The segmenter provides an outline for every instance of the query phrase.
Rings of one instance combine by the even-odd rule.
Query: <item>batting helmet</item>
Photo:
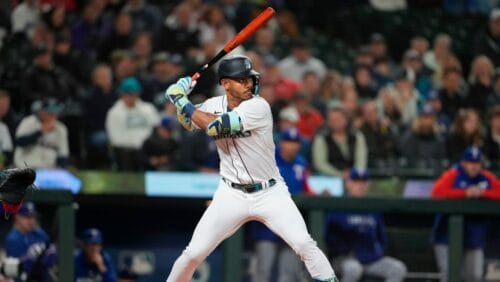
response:
[[[260,74],[252,68],[252,64],[251,60],[247,57],[242,55],[235,55],[224,59],[220,62],[218,70],[219,82],[224,78],[237,78],[252,77],[254,87],[253,94],[256,95],[258,94],[259,86],[259,78]]]

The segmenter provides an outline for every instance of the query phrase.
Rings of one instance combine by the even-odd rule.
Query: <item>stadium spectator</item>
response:
[[[444,140],[439,131],[436,120],[436,114],[430,107],[424,107],[420,112],[418,118],[414,119],[412,126],[404,134],[400,139],[400,148],[401,156],[408,161],[409,167],[415,167],[435,165],[446,158],[446,150]]]
[[[158,50],[164,50],[172,53],[176,53],[184,55],[201,46],[198,39],[199,29],[195,21],[192,20],[192,15],[194,12],[191,8],[190,4],[186,2],[182,2],[174,9],[173,13],[166,18],[165,23],[161,30],[161,34],[159,40],[159,46]]]
[[[147,3],[147,0],[127,0],[125,5],[121,11],[127,13],[132,17],[133,29],[134,33],[146,32],[150,32],[152,34],[152,38],[156,39],[159,35],[162,23],[162,16],[160,11],[158,7],[154,5]]]
[[[108,139],[105,126],[106,117],[109,110],[113,105],[117,98],[117,94],[113,84],[113,79],[111,69],[107,64],[99,64],[94,69],[92,75],[92,86],[84,101],[84,114],[83,119],[87,146],[87,162],[90,167],[96,168],[102,166],[109,166]]]
[[[297,92],[293,98],[293,105],[297,110],[299,114],[299,119],[297,123],[297,127],[301,135],[307,140],[312,140],[316,132],[324,123],[324,119],[320,111],[314,108],[311,102],[311,98],[305,94],[301,92]]]
[[[405,69],[409,69],[415,73],[415,79],[414,83],[415,87],[423,97],[424,99],[428,97],[428,95],[432,88],[432,71],[423,65],[422,61],[421,56],[416,50],[410,49],[404,53],[402,63],[402,67]]]
[[[152,39],[150,33],[146,32],[142,32],[137,34],[133,41],[132,48],[133,53],[138,66],[140,75],[143,76],[147,73],[151,58],[152,54]]]
[[[317,58],[312,56],[310,46],[308,42],[304,39],[297,39],[292,42],[291,49],[291,54],[283,59],[279,63],[279,67],[284,77],[300,82],[307,71],[312,71],[316,73],[321,80],[325,77],[327,70],[325,64],[321,60]]]
[[[142,151],[145,163],[146,163],[146,169],[151,170],[171,170],[175,164],[177,155],[176,154],[179,147],[179,143],[173,137],[174,118],[170,117],[163,117],[159,126],[157,126],[153,132],[144,142],[142,146]]]
[[[429,107],[436,113],[436,117],[437,123],[439,127],[439,130],[443,136],[443,137],[447,138],[448,134],[448,132],[452,124],[453,120],[447,115],[443,112],[443,106],[438,92],[432,89],[429,93],[426,101],[424,107]]]
[[[206,173],[219,173],[219,158],[214,139],[206,135],[204,131],[200,130],[196,130],[186,134],[180,147],[179,152],[179,159],[183,160],[177,163],[177,170],[186,171],[192,171]]]
[[[285,243],[282,239],[261,223],[255,223],[254,233],[255,245],[255,253],[257,260],[257,268],[252,278],[253,282],[267,282],[271,281],[273,266],[276,261],[278,273],[276,281],[286,281],[295,282],[305,281],[303,265],[296,253],[290,248]],[[296,128],[291,128],[280,132],[279,145],[276,149],[276,160],[278,168],[292,195],[303,194],[313,195],[314,193],[309,186],[308,179],[309,168],[306,160],[299,153],[301,146],[301,138],[300,134]]]
[[[376,164],[378,161],[396,159],[397,153],[397,139],[393,132],[389,119],[380,116],[377,110],[377,106],[375,101],[368,101],[362,106],[361,113],[361,125],[360,129],[365,138],[368,149],[368,159],[370,164]]]
[[[23,97],[23,109],[26,113],[30,106],[35,100],[49,97],[53,97],[57,99],[61,102],[67,103],[70,100],[75,100],[80,94],[80,87],[77,81],[68,72],[54,64],[52,53],[46,46],[36,46],[35,53],[32,65],[25,73],[21,87],[21,94]]]
[[[38,21],[40,14],[40,10],[38,6],[38,0],[25,0],[16,6],[12,12],[11,17],[11,24],[13,33],[24,33],[27,35],[36,24]]]
[[[330,70],[322,81],[321,87],[320,91],[322,100],[327,104],[331,102],[332,100],[339,99],[341,91],[341,86],[343,78],[341,73],[337,71],[334,71]]]
[[[500,105],[497,105],[490,110],[489,117],[489,126],[488,131],[485,138],[484,147],[484,152],[487,159],[492,163],[492,167],[496,168],[500,168]]]
[[[372,78],[372,74],[370,68],[366,66],[358,66],[355,70],[353,74],[357,93],[362,100],[366,100],[375,98],[377,93],[376,85],[376,81]]]
[[[105,62],[110,62],[112,53],[116,50],[125,50],[129,48],[132,42],[132,19],[129,13],[121,12],[115,17],[113,28],[109,35],[99,44],[98,57],[98,61]]]
[[[354,167],[361,169],[366,168],[368,151],[365,139],[361,132],[353,130],[350,125],[350,120],[348,114],[341,107],[331,107],[328,112],[326,122],[326,130],[318,132],[315,137],[312,146],[312,159],[315,170],[319,173],[327,175],[339,176],[346,178],[350,169]]]
[[[434,38],[433,49],[426,52],[423,57],[423,61],[425,65],[433,71],[436,72],[443,67],[446,57],[450,54],[451,50],[452,39],[448,34],[440,33]]]
[[[500,65],[500,9],[493,9],[490,13],[489,20],[487,28],[484,32],[480,33],[476,41],[474,53],[476,55],[486,55],[493,63],[495,67],[499,67]]]
[[[39,226],[37,218],[38,216],[38,212],[35,205],[31,202],[24,202],[22,205],[18,213],[14,217],[14,221],[12,229],[9,232],[6,237],[4,245],[7,256],[20,258],[26,254],[30,246],[37,243],[47,243],[49,238],[45,231],[41,228]]]
[[[119,170],[139,170],[142,166],[141,147],[144,141],[151,133],[155,126],[159,124],[160,118],[158,113],[152,104],[142,101],[139,97],[142,91],[142,87],[137,79],[132,76],[122,81],[117,91],[120,98],[107,113],[106,122],[106,128],[110,144],[113,150],[114,160],[116,165]]]
[[[56,4],[48,8],[44,8],[42,16],[43,21],[47,27],[56,37],[62,33],[66,33],[69,32],[69,27],[67,21],[66,10],[64,6]]]
[[[429,44],[428,40],[424,37],[418,36],[411,38],[410,47],[410,49],[413,50],[417,51],[420,57],[422,58],[429,48]]]
[[[479,149],[475,147],[469,147],[464,151],[460,162],[442,174],[433,186],[432,194],[432,198],[464,199],[479,199],[477,198],[500,200],[500,183],[496,176],[491,172],[482,168],[482,155]],[[486,241],[486,236],[488,228],[488,220],[477,216],[466,216],[464,222],[464,242],[465,250],[463,260],[464,265],[463,268],[465,281],[477,282],[483,281],[484,263],[484,248]],[[448,266],[448,217],[445,215],[439,215],[435,218],[433,230],[433,240],[437,264],[440,272],[442,282],[447,282]]]
[[[159,52],[152,57],[150,68],[150,75],[146,78],[144,90],[144,99],[145,101],[158,103],[160,101],[164,101],[164,91],[170,84],[175,82],[182,73],[183,69],[182,62],[182,57],[178,54],[169,54],[165,52]]]
[[[114,80],[117,84],[128,77],[134,76],[138,76],[138,64],[133,53],[124,50],[120,50],[113,53],[112,58],[112,67],[114,76]]]
[[[375,61],[382,59],[389,58],[390,56],[388,53],[388,48],[386,42],[385,36],[383,34],[379,33],[374,33],[370,35],[369,49],[372,56]]]
[[[306,71],[302,79],[302,87],[301,92],[305,94],[310,100],[313,107],[317,110],[324,116],[326,113],[326,104],[321,98],[320,93],[321,85],[321,81],[316,73],[312,71]]]
[[[118,278],[115,268],[110,256],[103,248],[103,236],[101,230],[94,228],[87,228],[82,234],[80,238],[81,242],[81,247],[76,254],[74,263],[75,267],[75,281],[92,281],[113,282],[117,282]]]
[[[32,108],[33,114],[28,116],[23,119],[16,130],[15,138],[14,165],[18,167],[23,167],[27,165],[36,168],[44,168],[65,167],[68,163],[69,157],[68,130],[66,126],[57,119],[62,107],[55,98],[47,98],[42,100],[37,100],[33,103]]]
[[[71,33],[72,47],[94,59],[97,57],[97,51],[98,47],[111,30],[111,25],[102,15],[103,9],[98,0],[92,0],[85,3],[81,16],[73,24],[71,28]]]
[[[262,80],[262,83],[265,84],[271,85],[275,94],[276,99],[284,101],[289,102],[297,91],[302,87],[300,82],[295,81],[285,77],[282,72],[280,68],[278,59],[272,56],[268,56],[264,58],[265,71],[265,75]]]
[[[464,103],[463,100],[464,95],[461,89],[460,82],[461,84],[462,75],[461,71],[455,68],[445,69],[443,76],[443,83],[442,87],[439,91],[439,95],[443,109],[443,113],[447,115],[450,119],[454,119],[457,113]]]
[[[461,109],[458,113],[450,130],[446,145],[448,153],[448,159],[453,162],[458,161],[466,148],[473,146],[482,149],[483,143],[483,134],[484,134],[479,115],[475,110],[465,109]]]
[[[254,51],[263,57],[270,56],[277,56],[282,55],[277,53],[275,41],[275,36],[272,30],[267,27],[265,27],[258,30],[255,35],[255,41],[250,49]]]
[[[8,128],[11,135],[12,136],[14,135],[17,125],[21,118],[21,116],[14,112],[14,111],[11,106],[11,100],[10,93],[7,91],[0,89],[0,122],[3,122]]]
[[[80,52],[73,49],[71,45],[71,41],[70,34],[66,32],[61,32],[55,36],[55,43],[53,55],[53,60],[55,64],[65,70],[81,83],[85,85],[91,83],[91,79],[90,74],[93,68],[94,62],[91,58],[84,54]]]
[[[227,24],[222,8],[216,5],[208,5],[203,12],[199,19],[200,22],[199,27],[199,41],[202,45],[210,42],[214,40],[219,29]],[[235,31],[232,26],[229,31],[230,32],[229,37],[231,38],[235,36]]]
[[[396,75],[394,83],[387,86],[387,94],[392,96],[394,103],[398,110],[396,111],[401,114],[399,119],[398,124],[405,127],[410,125],[415,118],[417,117],[418,113],[418,105],[421,98],[420,94],[414,85],[415,77],[415,73],[411,70],[402,70]]]
[[[387,243],[387,237],[385,231],[385,223],[381,214],[375,213],[333,212],[328,214],[327,221],[327,235],[328,247],[331,251],[333,258],[332,265],[340,273],[342,282],[360,281],[363,275],[385,279],[383,281],[394,282],[403,281],[407,271],[404,263],[397,259],[386,255],[384,249]],[[362,197],[366,196],[369,190],[369,178],[366,170],[355,169],[351,169],[345,183],[345,192],[347,197]]]
[[[481,55],[473,59],[469,79],[469,88],[464,103],[468,107],[475,109],[476,111],[485,113],[482,117],[486,118],[487,111],[485,110],[494,105],[495,96],[493,85],[493,81],[495,72],[494,67],[490,59],[487,56]]]

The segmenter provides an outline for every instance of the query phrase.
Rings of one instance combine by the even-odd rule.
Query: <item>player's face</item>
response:
[[[233,78],[223,79],[222,84],[226,91],[231,97],[241,101],[247,100],[252,98],[253,94],[253,81],[252,77],[246,77],[242,78]]]
[[[362,180],[348,180],[346,183],[346,187],[350,196],[355,197],[361,197],[365,196],[368,192],[368,181]]]
[[[480,173],[482,166],[480,162],[462,161],[461,164],[466,173],[469,177],[474,177],[478,175]]]

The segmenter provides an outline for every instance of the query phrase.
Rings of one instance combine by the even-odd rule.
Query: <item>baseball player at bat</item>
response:
[[[260,221],[281,237],[303,260],[310,275],[317,281],[338,281],[328,260],[308,232],[304,221],[289,192],[277,167],[275,157],[275,146],[273,140],[273,122],[270,106],[264,99],[258,96],[259,82],[259,73],[253,70],[251,60],[244,56],[232,56],[221,61],[218,70],[219,82],[225,91],[226,95],[210,98],[197,108],[189,101],[188,95],[195,83],[190,77],[184,77],[167,89],[166,95],[177,107],[179,120],[187,130],[202,129],[215,140],[220,158],[220,169],[221,179],[212,201],[195,228],[191,241],[173,265],[167,282],[189,282],[196,268],[222,241],[230,236],[245,223],[252,220]]]

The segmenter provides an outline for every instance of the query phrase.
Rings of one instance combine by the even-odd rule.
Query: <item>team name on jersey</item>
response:
[[[244,132],[240,132],[233,134],[226,133],[224,134],[220,134],[212,137],[216,140],[228,138],[233,138],[231,139],[240,138],[244,138],[249,137],[252,135],[250,131],[242,131]]]

